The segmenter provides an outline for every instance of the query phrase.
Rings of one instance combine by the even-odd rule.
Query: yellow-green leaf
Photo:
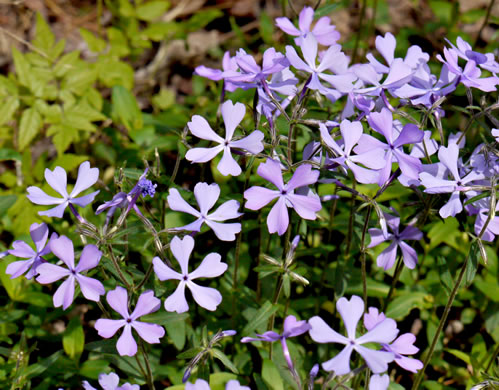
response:
[[[27,108],[23,113],[21,117],[19,128],[18,143],[18,149],[22,150],[28,146],[31,141],[35,138],[41,128],[42,124],[42,120],[41,116],[38,111],[33,108]]]
[[[160,18],[163,14],[169,7],[169,1],[151,1],[144,4],[139,5],[136,9],[136,14],[138,19],[146,21],[151,21]]]
[[[0,125],[2,125],[12,120],[14,114],[18,108],[19,106],[19,101],[17,97],[15,96],[11,96],[4,99],[0,107]]]
[[[85,340],[83,328],[80,321],[79,317],[73,317],[70,321],[64,333],[63,338],[63,346],[64,350],[69,357],[73,359],[77,358],[78,360],[84,348],[84,340]]]

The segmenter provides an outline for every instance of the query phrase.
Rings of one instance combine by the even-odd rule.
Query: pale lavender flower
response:
[[[494,53],[488,53],[484,54],[472,50],[472,46],[468,42],[464,41],[461,37],[457,37],[456,41],[457,47],[452,44],[449,40],[445,38],[446,41],[451,45],[452,49],[454,49],[458,56],[468,61],[474,61],[477,65],[486,70],[492,73],[499,73],[499,63],[495,59]]]
[[[238,71],[239,68],[236,61],[236,57],[231,57],[229,52],[227,50],[224,54],[222,62],[222,70],[218,69],[209,68],[203,65],[196,67],[194,73],[202,77],[204,77],[214,81],[224,80],[224,90],[231,92],[235,91],[238,87],[237,85],[225,79],[227,74],[232,74]]]
[[[382,344],[383,350],[394,353],[394,362],[404,369],[411,372],[415,373],[423,367],[423,363],[417,359],[408,358],[406,355],[412,355],[418,352],[420,350],[413,345],[417,338],[411,333],[405,333],[397,338],[391,343]],[[385,320],[386,316],[382,313],[379,313],[377,308],[370,307],[368,313],[364,314],[364,326],[369,331]]]
[[[499,142],[499,129],[492,129],[491,132],[492,136],[495,137],[496,142]]]
[[[244,193],[244,197],[247,201],[245,207],[251,210],[259,210],[273,200],[279,198],[272,208],[267,218],[267,225],[270,233],[277,232],[280,236],[285,232],[289,224],[288,207],[294,208],[300,217],[310,220],[315,220],[317,216],[316,213],[322,208],[319,197],[294,194],[295,189],[316,183],[320,172],[312,170],[312,166],[308,164],[304,164],[299,166],[287,184],[284,185],[280,163],[272,159],[268,158],[265,163],[261,163],[257,170],[258,175],[274,184],[279,190],[272,190],[264,187],[254,186],[248,189]]]
[[[409,225],[399,234],[400,217],[394,216],[385,213],[385,217],[388,226],[389,226],[393,233],[389,233],[387,237],[384,237],[383,233],[380,229],[372,228],[368,230],[371,237],[371,242],[367,248],[371,248],[376,246],[385,241],[391,241],[390,245],[377,257],[377,265],[387,270],[391,268],[395,262],[398,249],[399,247],[402,252],[404,264],[410,269],[414,269],[418,261],[417,252],[404,241],[411,240],[416,240],[418,241],[422,239],[422,232],[414,226]]]
[[[187,213],[197,217],[197,220],[185,226],[176,228],[176,230],[199,231],[204,222],[210,227],[218,238],[223,241],[231,241],[235,240],[235,235],[241,231],[241,223],[219,223],[222,221],[237,218],[243,214],[238,212],[239,204],[236,200],[230,200],[222,204],[212,213],[208,214],[209,210],[213,207],[220,195],[220,188],[215,182],[209,185],[206,183],[197,183],[194,188],[194,194],[201,211],[196,210],[183,199],[177,189],[171,187],[167,198],[170,209]]]
[[[96,279],[80,274],[96,267],[101,259],[102,253],[95,245],[89,244],[84,247],[80,257],[80,261],[75,267],[73,242],[67,236],[61,236],[50,240],[50,249],[54,255],[64,262],[67,268],[49,263],[40,264],[37,269],[38,275],[36,281],[43,284],[52,283],[63,278],[68,277],[58,288],[53,297],[53,302],[55,307],[62,306],[65,311],[74,301],[75,283],[77,281],[80,287],[82,293],[86,299],[98,302],[101,295],[105,294],[105,289],[101,282]]]
[[[326,16],[319,18],[319,19],[311,30],[311,26],[314,16],[314,10],[310,7],[304,7],[299,15],[299,28],[296,28],[288,18],[284,17],[275,18],[276,26],[289,35],[296,36],[295,41],[296,45],[301,45],[303,38],[310,34],[322,45],[329,46],[337,42],[340,37],[340,33],[336,29],[334,25],[330,25],[330,18]]]
[[[105,374],[103,373],[99,375],[98,381],[100,385],[103,390],[140,390],[140,386],[135,384],[134,385],[126,383],[119,387],[119,376],[114,373]],[[82,385],[83,385],[84,390],[98,390],[90,385],[87,381],[83,381]]]
[[[29,195],[27,196],[30,201],[36,204],[43,205],[59,205],[51,209],[38,213],[38,215],[61,218],[68,204],[71,210],[76,216],[80,218],[73,206],[75,204],[81,207],[85,207],[92,202],[99,191],[94,192],[84,196],[76,197],[80,193],[93,185],[98,179],[99,172],[98,168],[90,168],[90,163],[86,161],[79,166],[78,175],[75,186],[69,195],[67,191],[67,175],[65,170],[58,166],[52,171],[45,169],[45,178],[50,186],[62,196],[62,198],[57,198],[47,195],[44,191],[37,187],[31,186],[27,188]]]
[[[439,193],[452,193],[450,199],[439,211],[440,217],[445,218],[450,216],[454,216],[462,211],[463,207],[460,198],[460,192],[466,189],[466,185],[474,181],[484,179],[484,174],[473,170],[461,178],[458,167],[459,151],[459,146],[455,143],[449,143],[449,147],[440,147],[438,154],[440,163],[444,165],[453,177],[454,180],[449,180],[435,176],[427,172],[421,172],[419,176],[423,186],[426,187],[425,192],[434,194]]]
[[[379,72],[370,64],[362,64],[356,65],[351,68],[353,72],[359,79],[363,81],[364,85],[372,85],[365,87],[357,88],[353,91],[357,94],[361,94],[371,96],[380,96],[384,90],[390,90],[397,89],[409,82],[412,78],[414,72],[401,58],[396,58],[390,65],[390,69],[385,79],[381,82],[384,74]]]
[[[387,390],[389,385],[389,376],[386,374],[382,375],[378,375],[376,374],[371,376],[369,384],[369,390]]]
[[[241,139],[233,141],[232,139],[236,128],[243,119],[246,111],[245,106],[241,103],[234,104],[229,100],[222,105],[221,110],[225,125],[226,131],[225,139],[221,137],[212,130],[205,118],[195,114],[187,125],[191,133],[199,138],[212,141],[220,145],[210,148],[193,148],[187,151],[185,158],[193,163],[203,163],[211,160],[223,150],[223,156],[217,167],[220,173],[225,176],[229,175],[236,176],[241,174],[241,169],[231,154],[231,149],[242,149],[254,154],[260,153],[264,148],[263,142],[264,134],[258,130],[253,131],[251,134]]]
[[[338,157],[329,159],[329,162],[333,162],[339,165],[345,169],[350,169],[353,173],[357,181],[361,183],[376,183],[378,180],[378,172],[357,165],[360,163],[371,169],[381,169],[385,164],[385,154],[383,150],[379,148],[374,149],[358,155],[352,155],[352,150],[363,134],[363,130],[361,122],[356,121],[352,122],[346,119],[340,123],[340,130],[344,144],[341,148],[331,136],[325,125],[321,123],[319,127],[322,140],[335,152]]]
[[[476,215],[474,230],[477,236],[481,233],[484,226],[488,219],[490,211],[490,197],[485,197],[465,206],[467,212],[471,215]],[[499,201],[496,205],[496,212],[494,218],[490,220],[481,238],[483,241],[494,242],[495,236],[499,235]],[[478,195],[478,192],[474,191],[468,191],[465,196],[470,199]]]
[[[43,256],[51,253],[50,244],[46,245],[47,242],[49,229],[45,223],[33,223],[30,227],[30,234],[35,246],[36,250],[33,250],[28,244],[23,241],[17,240],[12,243],[13,249],[6,251],[6,253],[20,258],[25,258],[28,260],[22,260],[13,262],[8,265],[5,272],[11,275],[11,279],[15,278],[23,274],[27,271],[26,278],[30,279],[37,274],[37,267],[44,262]],[[52,233],[51,240],[58,237],[57,233]]]
[[[299,383],[299,376],[295,369],[286,340],[288,338],[298,336],[309,331],[312,327],[305,320],[297,321],[295,316],[289,315],[284,321],[284,328],[282,336],[273,331],[268,331],[262,334],[257,334],[257,338],[246,337],[242,338],[240,342],[244,343],[256,341],[262,341],[273,342],[279,340],[283,350],[283,354],[288,365],[289,370]]]
[[[195,383],[193,384],[189,382],[185,384],[185,390],[210,390],[210,388],[209,383],[202,379],[197,379]],[[241,386],[238,380],[229,380],[225,386],[225,390],[250,390],[250,388],[246,386]]]
[[[215,310],[222,300],[222,295],[214,288],[199,286],[192,281],[197,278],[213,278],[221,275],[227,270],[227,264],[221,262],[221,256],[217,253],[211,253],[207,255],[199,266],[192,272],[188,271],[189,258],[194,247],[194,239],[188,235],[181,239],[176,236],[170,241],[170,249],[180,265],[181,269],[181,274],[175,271],[163,263],[160,258],[156,257],[153,260],[154,270],[158,278],[162,281],[174,279],[181,281],[174,293],[165,300],[164,306],[167,311],[181,313],[185,312],[189,309],[185,294],[185,287],[189,288],[195,301],[202,307],[211,311]]]
[[[363,134],[354,150],[358,154],[365,153],[377,149],[381,149],[386,151],[385,162],[384,166],[379,172],[378,183],[381,187],[389,178],[391,173],[393,160],[397,161],[402,172],[406,176],[412,179],[418,179],[422,168],[420,160],[413,156],[407,155],[403,150],[403,145],[407,145],[421,142],[425,134],[415,124],[406,124],[398,135],[394,128],[394,123],[392,113],[386,108],[382,108],[380,113],[374,112],[369,115],[368,120],[369,125],[377,132],[385,137],[387,144],[386,144],[367,134]]]
[[[95,328],[100,336],[106,338],[112,338],[120,328],[124,327],[123,333],[119,338],[116,346],[118,351],[121,356],[134,356],[137,352],[137,344],[132,335],[132,327],[136,331],[143,340],[150,344],[154,344],[159,343],[165,332],[162,326],[152,323],[137,321],[138,317],[157,311],[160,307],[161,301],[154,296],[154,292],[150,290],[143,292],[138,299],[134,310],[130,315],[128,309],[128,294],[125,288],[119,286],[115,289],[108,292],[106,298],[109,305],[124,318],[119,320],[109,319],[98,319],[95,324]]]
[[[356,337],[356,331],[357,325],[363,314],[364,310],[364,302],[359,296],[352,296],[349,302],[344,296],[338,300],[336,305],[337,309],[344,321],[348,337],[342,336],[330,327],[318,316],[313,317],[308,321],[312,328],[309,332],[313,340],[319,343],[331,343],[329,342],[344,344],[344,348],[338,355],[322,364],[323,369],[327,371],[334,371],[336,375],[343,375],[350,372],[350,357],[354,349],[362,356],[373,373],[378,374],[385,372],[388,368],[388,364],[394,360],[394,354],[390,352],[370,349],[362,346],[362,344],[369,343],[388,343],[395,339],[398,333],[396,322],[392,319],[387,318],[361,337]]]
[[[352,82],[357,78],[351,73],[347,73],[339,75],[332,75],[325,73],[334,64],[339,53],[341,53],[341,46],[336,44],[329,47],[323,55],[319,65],[316,64],[318,51],[318,45],[316,40],[312,34],[308,34],[303,40],[300,46],[305,60],[304,62],[298,55],[295,49],[291,46],[286,46],[286,55],[291,65],[297,69],[312,74],[307,84],[307,88],[318,91],[323,94],[330,94],[330,88],[320,83],[320,78],[332,85],[334,89],[341,93],[349,93],[353,88]]]

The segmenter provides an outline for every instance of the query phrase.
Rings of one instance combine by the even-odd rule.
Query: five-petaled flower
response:
[[[84,207],[91,203],[99,192],[99,190],[77,198],[76,196],[93,185],[98,179],[99,172],[98,168],[90,168],[90,164],[87,160],[79,166],[78,175],[75,186],[69,195],[67,191],[67,175],[65,170],[58,166],[52,171],[45,169],[45,178],[50,186],[62,196],[62,198],[58,198],[47,195],[44,191],[37,187],[31,186],[27,188],[29,195],[27,196],[30,201],[36,204],[43,205],[58,205],[46,211],[42,211],[37,214],[52,217],[62,218],[64,211],[69,204],[71,209],[73,204]]]
[[[84,247],[80,256],[80,260],[77,266],[75,266],[74,255],[74,249],[72,241],[66,235],[50,240],[50,248],[53,254],[61,260],[68,268],[49,263],[40,264],[37,268],[38,276],[35,281],[44,284],[52,283],[62,278],[68,277],[58,288],[53,297],[53,302],[55,307],[62,306],[65,311],[72,303],[74,299],[75,285],[75,281],[77,281],[84,296],[88,299],[94,301],[99,301],[99,296],[105,294],[105,288],[100,281],[81,274],[83,272],[96,267],[101,259],[102,253],[95,245],[89,244]]]
[[[315,221],[317,212],[322,208],[319,197],[294,194],[295,189],[316,183],[320,172],[312,170],[312,166],[308,164],[300,165],[296,170],[292,177],[287,184],[284,184],[280,164],[275,160],[268,158],[266,162],[260,164],[257,170],[258,175],[274,184],[279,190],[273,190],[258,186],[253,186],[244,192],[244,197],[247,201],[245,207],[251,210],[258,210],[266,205],[274,199],[279,198],[271,210],[267,218],[267,223],[270,234],[277,232],[280,236],[285,232],[289,224],[289,218],[287,207],[294,208],[301,218]]]
[[[182,240],[176,236],[171,241],[170,248],[181,267],[181,274],[166,266],[157,256],[153,260],[154,270],[159,279],[162,281],[173,279],[181,281],[174,293],[165,300],[164,306],[167,311],[181,313],[187,311],[189,307],[185,297],[185,286],[189,288],[195,301],[204,308],[211,311],[215,310],[222,300],[222,295],[214,288],[200,286],[194,283],[193,280],[200,277],[207,278],[213,278],[221,275],[227,270],[227,264],[221,262],[221,256],[217,253],[211,253],[207,255],[197,269],[189,273],[188,268],[189,258],[194,247],[194,239],[189,236],[185,236]]]
[[[137,321],[139,317],[156,311],[160,308],[161,301],[154,296],[154,292],[150,290],[143,292],[138,299],[134,310],[130,315],[128,309],[128,294],[125,288],[119,286],[115,289],[108,292],[106,298],[109,305],[124,318],[119,320],[107,319],[98,319],[95,324],[95,328],[100,336],[106,338],[112,337],[120,328],[124,327],[123,333],[119,338],[117,344],[117,350],[121,356],[134,356],[137,351],[137,344],[132,335],[132,328],[136,330],[140,337],[148,343],[152,344],[161,342],[158,340],[163,337],[165,332],[162,326],[152,323]]]

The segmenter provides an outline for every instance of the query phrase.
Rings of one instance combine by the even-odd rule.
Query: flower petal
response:
[[[270,233],[274,233],[276,232],[280,235],[284,234],[288,227],[289,223],[289,217],[285,200],[284,196],[280,196],[278,200],[272,208],[267,218],[267,225]]]
[[[163,281],[173,279],[180,280],[182,279],[182,275],[168,267],[159,257],[154,257],[152,261],[154,267],[154,271],[157,276],[159,280]]]
[[[289,181],[286,188],[287,191],[291,191],[297,188],[313,184],[316,182],[319,176],[319,171],[315,170],[312,170],[312,166],[309,164],[303,164],[298,167]]]
[[[68,198],[67,188],[67,175],[65,170],[58,166],[52,171],[46,167],[44,174],[46,180],[48,184],[64,198]]]
[[[214,221],[224,221],[230,219],[237,218],[243,214],[238,212],[239,206],[239,202],[235,200],[229,200],[221,205],[212,213],[208,215],[208,219]]]
[[[225,140],[229,141],[232,139],[234,132],[236,128],[243,119],[246,111],[244,104],[237,102],[234,105],[231,100],[228,100],[222,104],[221,110],[222,116],[224,120],[226,132]]]
[[[27,197],[32,203],[40,205],[45,205],[60,204],[66,201],[65,199],[57,198],[47,195],[44,191],[39,188],[35,186],[31,186],[27,188],[28,193]]]
[[[135,340],[132,335],[131,325],[127,323],[124,327],[123,333],[119,338],[116,346],[118,351],[121,356],[134,356],[137,352],[137,344]]]
[[[347,338],[333,330],[330,326],[326,324],[322,318],[318,316],[313,316],[308,322],[311,327],[309,331],[311,338],[315,341],[319,343],[340,343],[345,345],[349,344],[349,340]]]
[[[168,197],[167,198],[168,204],[171,210],[179,211],[190,214],[196,217],[200,217],[200,213],[187,203],[181,196],[178,190],[174,188],[170,188]]]
[[[140,295],[137,301],[135,308],[130,317],[133,321],[140,317],[144,315],[149,314],[156,311],[160,308],[161,304],[160,299],[156,298],[152,290],[147,290]]]
[[[383,267],[384,271],[389,269],[394,265],[396,257],[397,251],[397,243],[396,241],[392,241],[388,247],[384,250],[380,254],[377,258],[377,263],[378,267]]]
[[[301,217],[308,220],[315,220],[317,216],[316,213],[321,210],[322,206],[319,197],[300,195],[294,194],[290,194],[285,197],[291,202],[294,209],[299,215]]]
[[[131,324],[132,326],[137,332],[141,338],[150,344],[160,343],[160,339],[165,335],[165,331],[163,327],[159,325],[151,323],[147,323],[138,321],[133,321]]]
[[[263,143],[264,135],[261,131],[255,130],[247,136],[241,139],[235,141],[231,141],[228,145],[232,148],[236,148],[245,150],[253,154],[259,153],[263,151],[264,147]]]
[[[371,376],[369,384],[369,390],[387,390],[389,385],[389,375],[385,374],[381,376],[376,374]]]
[[[82,293],[86,299],[97,302],[100,300],[100,296],[105,294],[105,289],[103,285],[99,280],[92,278],[79,274],[77,274],[76,277],[80,286]]]
[[[267,158],[266,162],[260,164],[257,170],[257,174],[266,180],[274,184],[279,190],[283,190],[284,186],[282,175],[281,167],[279,162],[273,159]]]
[[[121,286],[117,286],[115,290],[112,290],[107,293],[106,299],[109,305],[116,311],[125,319],[129,318],[128,307],[128,297],[127,290]]]
[[[211,311],[215,311],[217,307],[222,301],[222,296],[219,291],[213,288],[200,286],[191,281],[189,281],[186,283],[192,294],[194,299],[199,305],[207,310]]]
[[[94,327],[98,332],[99,336],[104,338],[108,338],[113,337],[116,332],[127,323],[124,319],[117,320],[109,319],[101,319],[96,320]]]
[[[12,244],[13,249],[8,250],[8,253],[16,257],[23,258],[31,258],[36,256],[36,252],[26,243],[25,242],[20,240],[15,240]]]
[[[274,199],[280,196],[280,193],[281,192],[258,186],[254,186],[244,191],[244,197],[247,201],[246,202],[245,207],[251,210],[258,210],[266,205]]]
[[[194,247],[194,239],[190,236],[186,236],[182,239],[176,236],[170,241],[170,249],[177,260],[181,268],[183,276],[188,274],[188,266],[189,258],[191,254]]]
[[[385,320],[379,323],[372,329],[368,332],[356,340],[358,344],[371,343],[369,342],[379,343],[383,343],[387,344],[393,341],[396,337],[399,331],[397,328],[397,324],[394,320],[390,318],[386,318]]]
[[[82,253],[81,253],[79,262],[75,269],[79,273],[94,268],[98,265],[102,255],[102,253],[96,246],[92,244],[87,244],[83,249]]]
[[[53,302],[55,307],[60,307],[61,305],[65,311],[72,303],[74,299],[75,285],[75,280],[74,276],[70,275],[59,287],[56,291],[53,297]]]
[[[200,182],[195,185],[194,190],[194,194],[198,203],[200,210],[201,215],[206,216],[208,212],[214,205],[218,199],[220,195],[220,187],[215,183],[209,184],[202,182]]]
[[[235,240],[235,235],[241,231],[241,223],[222,223],[216,222],[209,220],[205,220],[206,224],[211,228],[219,240],[224,241],[231,241]]]
[[[394,354],[390,352],[373,350],[359,345],[355,345],[354,348],[364,359],[371,370],[374,374],[379,374],[387,371],[388,367],[388,363],[392,362],[394,359]]]
[[[77,198],[73,198],[69,200],[70,203],[75,204],[81,207],[85,207],[89,204],[92,203],[96,196],[100,191],[100,190],[88,194]]]
[[[45,246],[46,242],[47,242],[49,230],[47,224],[43,223],[39,224],[37,223],[33,223],[30,227],[30,234],[32,239],[35,244],[36,249],[38,253],[42,251]]]
[[[340,353],[333,358],[327,361],[322,363],[323,369],[327,371],[334,371],[336,375],[342,375],[346,374],[350,372],[350,359],[353,349],[353,345],[348,344]]]
[[[103,389],[104,390],[116,390],[119,385],[119,377],[118,375],[114,373],[109,373],[111,374],[100,374],[98,378],[99,378],[99,383]]]
[[[217,166],[217,168],[222,175],[227,176],[229,175],[234,176],[239,176],[242,171],[240,167],[237,163],[235,159],[232,157],[230,147],[226,146],[224,150],[222,157]]]
[[[344,297],[340,298],[337,302],[336,307],[342,318],[344,322],[348,337],[351,341],[356,339],[356,329],[358,322],[362,316],[364,311],[364,302],[360,297],[353,295],[349,301]]]
[[[310,31],[310,27],[313,20],[314,15],[314,11],[312,7],[304,7],[300,13],[299,16],[299,26],[300,30],[302,33],[306,33]],[[311,35],[313,34],[308,34]]]
[[[11,275],[11,279],[13,279],[25,273],[34,264],[35,260],[35,258],[31,258],[33,259],[26,260],[16,261],[9,264],[6,268],[5,273]]]
[[[185,156],[186,159],[194,163],[203,163],[211,160],[223,150],[224,146],[221,144],[211,148],[193,148],[188,150]]]
[[[67,265],[70,270],[75,270],[74,259],[74,249],[72,241],[66,236],[61,236],[61,237],[54,239],[50,241],[50,248],[53,254],[61,260]]]
[[[99,175],[99,169],[94,167],[95,168],[90,168],[90,164],[88,160],[79,165],[77,180],[73,189],[69,197],[75,197],[81,192],[85,190],[93,185],[97,182]]]
[[[289,19],[285,17],[279,17],[275,19],[275,22],[276,26],[286,33],[286,34],[294,36],[300,36],[301,32],[297,29]]]
[[[37,266],[37,271],[39,274],[36,281],[42,284],[52,283],[58,280],[71,274],[71,273],[68,269],[49,263],[44,263]]]
[[[195,279],[201,277],[211,278],[216,277],[222,275],[226,271],[228,267],[226,263],[221,262],[221,256],[217,253],[210,253],[204,258],[202,262],[197,269],[189,274],[189,280]]]
[[[41,211],[37,213],[41,216],[45,216],[58,218],[62,218],[63,215],[65,210],[69,203],[70,202],[65,201],[65,202],[55,207],[45,211]]]
[[[171,295],[165,300],[164,305],[165,310],[169,312],[173,312],[174,311],[178,313],[182,313],[188,311],[189,307],[185,297],[185,282],[182,280],[172,295]]]
[[[187,123],[188,128],[192,134],[199,138],[213,141],[219,143],[223,143],[224,139],[214,132],[206,120],[206,119],[198,115],[194,115],[191,119],[191,121]]]

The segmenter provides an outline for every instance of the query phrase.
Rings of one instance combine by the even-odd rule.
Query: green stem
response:
[[[365,239],[368,226],[373,206],[369,205],[367,211],[361,237],[361,251],[360,255],[362,275],[363,293],[364,307],[364,311],[367,312],[367,283],[366,260],[366,254]]]
[[[485,18],[483,23],[481,26],[476,38],[474,46],[477,46],[481,36],[481,34],[483,30],[487,24],[491,13],[491,11],[495,2],[495,0],[491,0],[487,9]]]
[[[357,56],[358,52],[358,49],[362,31],[362,26],[365,14],[365,13],[367,2],[366,0],[362,0],[361,10],[359,15],[358,28],[355,40],[354,48],[352,58],[352,63],[356,63]]]
[[[147,353],[144,347],[142,340],[139,340],[139,346],[144,359],[146,365],[147,375],[146,380],[148,384],[149,389],[151,390],[155,390],[154,381]]]
[[[130,285],[127,281],[122,272],[117,260],[114,255],[112,248],[109,244],[107,247],[111,261],[112,261],[113,265],[117,272],[122,282],[129,291],[131,290],[131,286]]]
[[[403,264],[401,255],[400,257],[399,255],[397,262],[392,281],[387,297],[383,305],[382,313],[386,310],[388,304],[395,290],[395,286],[398,281],[400,275],[403,268],[402,265]]]
[[[488,373],[488,372],[491,367],[493,363],[496,359],[499,353],[499,343],[496,347],[496,348],[493,353],[485,370],[486,373]]]

